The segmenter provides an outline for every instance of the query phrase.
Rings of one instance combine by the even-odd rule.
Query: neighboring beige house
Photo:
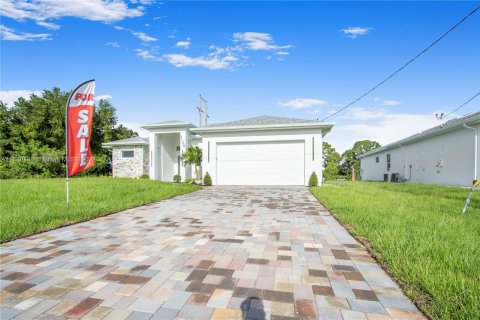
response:
[[[362,180],[389,181],[394,177],[410,182],[446,185],[471,186],[473,179],[480,177],[480,143],[479,139],[480,123],[480,112],[476,112],[448,121],[443,124],[369,152],[360,156],[361,164],[361,174]]]
[[[118,177],[137,177],[147,173],[152,180],[173,181],[173,176],[179,174],[182,179],[191,178],[194,174],[191,166],[184,166],[179,156],[190,146],[198,146],[203,150],[202,169],[202,176],[208,171],[214,185],[306,185],[313,170],[322,182],[322,139],[331,129],[333,124],[311,120],[269,116],[257,117],[199,127],[187,122],[175,120],[150,124],[142,127],[150,132],[150,139],[134,138],[106,143],[102,146],[113,149],[113,176]]]
[[[114,177],[139,177],[149,174],[149,144],[148,140],[140,137],[134,137],[130,138],[106,143],[102,144],[104,148],[112,149],[112,173]]]

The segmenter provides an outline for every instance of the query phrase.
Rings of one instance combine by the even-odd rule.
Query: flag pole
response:
[[[68,146],[68,108],[70,103],[71,97],[75,90],[73,90],[70,95],[68,100],[67,101],[66,105],[65,118],[65,127],[66,147],[66,197],[66,206],[68,209],[69,205],[69,180],[68,171],[69,167]]]

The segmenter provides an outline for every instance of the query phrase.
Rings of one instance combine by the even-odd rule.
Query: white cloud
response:
[[[70,0],[66,1],[54,0],[36,0],[32,1],[22,0],[2,0],[0,10],[0,15],[19,21],[32,20],[39,22],[45,21],[51,19],[57,19],[63,17],[74,17],[91,21],[114,22],[123,20],[126,18],[130,18],[142,16],[144,8],[143,6],[138,6],[133,8],[129,8],[128,3],[122,0]]]
[[[332,144],[340,153],[351,148],[356,141],[365,139],[378,141],[381,145],[389,144],[440,124],[440,123],[435,117],[435,113],[421,114],[393,113],[382,109],[374,110],[358,107],[357,109],[343,117],[339,118],[339,122],[334,126],[332,130],[326,137],[326,141]],[[349,120],[355,120],[351,124]]]
[[[111,100],[112,98],[112,96],[107,94],[105,95],[101,95],[95,96],[94,100],[98,101],[101,100]]]
[[[153,42],[158,40],[159,39],[149,36],[143,32],[133,32],[131,33],[142,41],[145,42]]]
[[[156,16],[158,17],[154,17],[153,20],[158,20],[167,18],[169,16]]]
[[[242,33],[234,33],[233,37],[235,42],[240,42],[242,46],[238,49],[245,48],[256,51],[261,50],[277,50],[284,49],[292,47],[292,45],[279,46],[274,43],[273,38],[270,34],[266,33],[250,32],[246,32]]]
[[[212,70],[227,69],[232,69],[235,67],[248,65],[244,61],[249,58],[245,55],[247,51],[259,51],[261,50],[270,51],[281,56],[289,55],[288,51],[280,50],[292,47],[291,45],[279,46],[275,44],[271,35],[266,33],[248,32],[243,33],[234,33],[233,40],[238,45],[222,47],[215,45],[211,45],[207,48],[212,52],[195,57],[193,57],[183,54],[176,54],[172,53],[163,55],[164,60],[177,67],[184,67],[191,66],[208,68]],[[188,49],[191,45],[189,37],[184,41],[178,41],[175,46],[181,48]],[[148,56],[144,51],[144,58],[151,59],[154,57]],[[277,60],[283,60],[283,57],[278,57]],[[266,58],[271,60],[271,54]],[[172,35],[168,37],[174,37]]]
[[[343,119],[357,120],[364,121],[362,120],[380,119],[384,117],[387,112],[387,110],[383,109],[373,109],[361,107],[353,107],[346,110],[345,114],[344,114],[339,117]]]
[[[300,98],[296,98],[298,99],[293,99],[288,101],[282,102],[278,102],[279,106],[289,108],[293,110],[301,109],[316,106],[322,106],[326,104],[327,102],[323,100],[316,99]]]
[[[9,107],[13,106],[15,101],[16,101],[21,97],[28,100],[32,94],[34,94],[38,96],[42,96],[42,91],[34,90],[36,91],[26,90],[3,90],[1,91],[0,92],[0,100]]]
[[[153,50],[135,49],[135,50],[137,53],[137,55],[145,60],[158,61],[162,61],[162,58],[156,55],[156,52]]]
[[[354,38],[354,39],[360,36],[366,35],[368,33],[373,29],[369,27],[348,27],[350,28],[341,29],[340,31],[344,33],[347,37]]]
[[[119,48],[120,46],[118,42],[109,42],[104,45],[110,46],[114,48]]]
[[[163,55],[164,59],[173,65],[177,67],[184,67],[191,66],[204,67],[212,70],[225,69],[230,69],[234,62],[238,61],[238,58],[228,55],[221,57],[217,55],[202,56],[196,57],[191,57],[181,54],[167,54]]]
[[[137,3],[145,5],[147,5],[155,3],[155,0],[131,0],[129,1],[133,4],[137,4]]]
[[[133,35],[139,39],[143,42],[154,42],[158,40],[159,39],[150,36],[143,32],[139,32],[129,29],[119,26],[114,26],[114,28],[118,30],[130,32]]]
[[[400,101],[392,100],[385,100],[383,101],[384,105],[389,106],[395,106],[401,104],[401,102]]]
[[[177,42],[175,46],[180,48],[189,49],[190,45],[191,45],[190,38],[187,38],[186,41],[181,41]]]
[[[39,34],[27,33],[24,32],[18,33],[14,30],[5,26],[1,25],[0,24],[0,29],[1,39],[7,41],[36,41],[51,40],[50,35],[51,37],[51,34],[43,33]]]
[[[51,22],[39,21],[35,23],[38,24],[36,25],[42,26],[48,29],[54,30],[58,30],[60,27],[59,25]]]

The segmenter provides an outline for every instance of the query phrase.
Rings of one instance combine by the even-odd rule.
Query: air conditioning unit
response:
[[[385,173],[384,176],[384,181],[387,182],[398,182],[400,177],[400,174],[398,173]]]

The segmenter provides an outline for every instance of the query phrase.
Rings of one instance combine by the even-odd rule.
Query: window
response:
[[[312,138],[312,161],[316,160],[315,159],[314,157],[315,151],[314,147],[315,145],[315,141],[313,136]]]
[[[132,150],[122,150],[121,152],[122,158],[133,158],[134,156],[134,151]]]
[[[379,163],[379,156],[376,156],[376,163]]]
[[[387,154],[387,171],[389,171],[391,167],[391,158],[390,154]]]

